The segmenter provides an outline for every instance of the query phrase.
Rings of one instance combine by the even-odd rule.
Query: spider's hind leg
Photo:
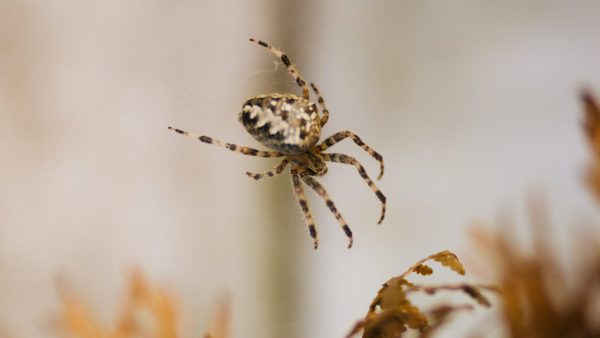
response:
[[[295,194],[301,207],[305,217],[305,219],[309,229],[310,235],[313,239],[314,245],[314,249],[318,249],[318,241],[316,229],[314,221],[311,213],[308,206],[303,187],[302,187],[297,169],[291,169],[291,173],[292,177]]]
[[[352,165],[355,166],[359,174],[368,185],[375,194],[380,201],[382,205],[382,209],[380,218],[377,223],[380,224],[383,220],[385,216],[386,208],[386,198],[383,194],[377,187],[373,181],[372,181],[359,161],[350,156],[342,154],[332,153],[322,153],[321,155],[325,161],[335,162],[339,163]]]
[[[353,237],[352,232],[339,212],[325,189],[321,184],[311,177],[305,171],[300,174],[304,182],[312,188],[325,202],[327,206],[334,215],[347,237],[349,241],[348,248],[351,248],[353,244]]]
[[[258,44],[268,49],[271,53],[280,58],[286,67],[288,71],[294,78],[296,82],[302,89],[303,93],[303,97],[308,100],[309,98],[309,91],[308,87],[303,79],[299,73],[295,65],[291,63],[289,57],[282,51],[274,47],[263,41],[254,39],[255,38],[250,38],[249,40]]]

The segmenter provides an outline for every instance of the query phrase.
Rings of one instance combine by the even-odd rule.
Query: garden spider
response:
[[[309,89],[296,68],[282,51],[262,41],[250,38],[250,40],[266,48],[281,60],[302,91],[302,97],[291,94],[277,94],[261,95],[250,99],[245,102],[239,115],[239,120],[250,134],[261,143],[276,151],[264,151],[223,142],[205,135],[201,135],[170,127],[168,129],[205,143],[216,145],[245,155],[263,157],[286,157],[271,171],[260,173],[245,173],[257,181],[265,176],[272,177],[283,172],[286,166],[290,164],[294,190],[314,242],[314,249],[318,247],[317,231],[301,184],[301,180],[315,191],[324,200],[326,205],[336,218],[349,240],[348,249],[353,245],[352,232],[323,187],[311,176],[322,176],[327,173],[326,161],[352,165],[357,169],[359,174],[381,202],[382,208],[379,224],[384,219],[386,208],[386,198],[369,177],[361,164],[354,158],[344,154],[334,153],[324,153],[323,151],[346,138],[350,138],[380,163],[380,174],[378,179],[382,177],[384,170],[384,165],[382,156],[366,144],[355,134],[347,130],[338,132],[317,144],[322,128],[328,120],[329,112],[319,91],[314,84],[310,84],[317,97],[323,116],[319,117],[318,109],[314,103],[309,100]]]

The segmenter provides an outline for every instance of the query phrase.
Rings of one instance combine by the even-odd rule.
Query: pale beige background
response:
[[[381,283],[419,258],[441,249],[452,249],[469,263],[477,258],[469,254],[467,231],[476,219],[491,220],[499,209],[522,211],[525,197],[531,189],[543,190],[559,224],[598,219],[587,193],[581,188],[580,177],[587,153],[579,128],[580,109],[575,92],[585,84],[600,93],[600,3],[593,1],[374,1],[317,1],[295,2],[261,1],[1,1],[0,15],[0,326],[16,337],[49,337],[46,324],[58,307],[54,280],[64,276],[92,305],[104,322],[115,317],[129,268],[139,266],[154,280],[169,286],[180,296],[182,337],[200,337],[216,302],[226,293],[233,299],[233,337],[342,337],[364,312]],[[274,58],[264,50],[246,41],[253,35],[287,51],[306,79],[319,84],[332,113],[324,134],[350,128],[384,155],[388,171],[379,185],[389,199],[389,215],[381,226],[376,225],[379,203],[352,168],[333,165],[322,180],[355,233],[355,247],[348,252],[345,237],[320,200],[309,192],[321,239],[321,248],[315,252],[293,195],[289,175],[254,183],[244,171],[270,169],[276,161],[245,157],[175,135],[165,129],[169,124],[237,143],[258,146],[237,122],[237,113],[246,97],[274,91],[299,91]],[[335,147],[360,159],[374,177],[378,165],[349,142]]]

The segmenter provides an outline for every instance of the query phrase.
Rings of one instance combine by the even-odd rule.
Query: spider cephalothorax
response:
[[[317,231],[304,194],[301,180],[319,194],[325,201],[326,205],[335,216],[349,240],[349,248],[353,242],[352,232],[330,198],[326,191],[312,176],[321,176],[327,173],[327,162],[335,162],[352,165],[357,169],[359,174],[374,192],[383,205],[379,223],[384,219],[386,207],[386,198],[369,177],[362,165],[356,159],[344,154],[322,152],[345,138],[350,138],[380,163],[380,179],[383,174],[384,168],[382,156],[363,142],[358,136],[347,130],[336,133],[318,144],[322,127],[328,122],[329,112],[316,86],[311,83],[311,87],[318,97],[318,102],[322,109],[322,116],[320,116],[316,104],[310,101],[308,87],[286,54],[262,41],[250,39],[267,49],[276,56],[280,58],[303,92],[302,97],[292,94],[277,94],[261,95],[250,99],[245,102],[239,115],[239,119],[246,129],[257,141],[276,151],[261,151],[251,148],[223,142],[204,135],[192,133],[175,128],[168,127],[176,132],[210,144],[214,144],[246,155],[264,157],[285,157],[273,170],[263,173],[246,173],[251,177],[258,180],[265,176],[271,177],[281,173],[289,163],[295,192],[309,228],[310,234],[314,242],[314,249],[318,247]]]

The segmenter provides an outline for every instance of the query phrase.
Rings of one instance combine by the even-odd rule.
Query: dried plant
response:
[[[129,291],[125,305],[121,315],[113,328],[104,328],[99,324],[83,302],[70,290],[64,287],[59,288],[63,306],[59,321],[60,327],[71,336],[84,338],[93,337],[163,337],[168,338],[177,337],[175,312],[172,298],[165,290],[149,286],[140,273],[136,272],[131,276]]]
[[[580,96],[584,109],[584,115],[583,128],[592,152],[592,160],[586,171],[586,182],[591,191],[600,203],[600,108],[597,102],[590,92],[586,91],[583,91]]]
[[[86,338],[122,338],[145,337],[173,338],[178,337],[177,331],[176,314],[173,297],[164,289],[152,286],[146,282],[141,273],[136,272],[131,275],[128,295],[121,314],[113,327],[106,328],[99,324],[84,302],[68,288],[62,284],[59,289],[63,307],[58,319],[58,327],[63,334],[69,337]]]
[[[455,254],[449,251],[441,251],[417,262],[402,274],[387,281],[378,292],[371,304],[365,318],[357,323],[346,338],[353,337],[362,330],[364,338],[397,338],[410,329],[418,330],[421,337],[429,337],[456,312],[473,309],[471,305],[467,304],[453,305],[443,305],[427,311],[423,311],[409,300],[408,296],[415,292],[423,292],[432,295],[440,291],[461,291],[483,306],[487,307],[491,304],[482,293],[481,289],[493,290],[493,288],[468,284],[427,286],[414,284],[407,280],[407,276],[413,273],[424,275],[431,275],[433,270],[426,262],[433,260],[461,275],[465,275],[465,270]]]
[[[229,304],[228,300],[224,300],[220,302],[220,303],[210,325],[209,334],[205,335],[204,338],[229,338],[229,323],[230,311]]]
[[[570,266],[562,267],[557,259],[555,247],[549,245],[549,227],[540,211],[533,208],[532,218],[535,241],[533,250],[528,254],[521,251],[505,232],[492,234],[481,231],[475,232],[475,239],[491,257],[485,262],[492,263],[498,276],[502,300],[502,314],[509,338],[600,337],[600,315],[598,311],[600,304],[600,241],[588,235],[578,241],[568,260]]]
[[[107,328],[99,324],[84,302],[67,287],[62,283],[59,288],[63,307],[56,324],[62,336],[78,338],[172,338],[179,337],[177,327],[177,315],[174,297],[165,289],[154,286],[148,283],[138,270],[131,274],[129,290],[124,307],[114,326]],[[209,334],[205,334],[204,338],[228,338],[229,304],[227,300],[223,300],[219,305],[210,326]]]

